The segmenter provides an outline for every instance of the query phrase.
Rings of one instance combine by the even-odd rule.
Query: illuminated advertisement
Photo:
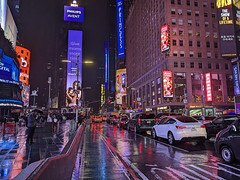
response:
[[[216,6],[219,10],[219,8],[231,7],[232,5],[232,0],[216,0]]]
[[[76,7],[68,6],[64,6],[64,21],[82,22],[84,22],[84,8],[82,7]]]
[[[212,87],[211,82],[211,73],[207,73],[205,74],[206,86],[206,101],[212,101],[212,88],[211,85]]]
[[[0,62],[0,82],[5,83],[15,84],[19,85],[19,70],[15,64],[14,63],[12,58],[7,56],[3,54],[2,50],[0,50],[1,57]]]
[[[30,91],[30,87],[25,84],[22,84],[22,91],[21,92],[23,104],[25,107],[29,107],[29,99]]]
[[[123,103],[123,96],[126,96],[126,89],[123,85],[123,81],[125,84],[126,69],[118,69],[116,72],[116,103],[120,105],[124,104]]]
[[[240,87],[239,76],[239,69],[238,65],[233,65],[232,69],[233,67],[233,73],[234,87],[234,93],[235,95],[239,95],[240,93],[240,89],[239,85]]]
[[[105,85],[103,84],[101,84],[101,105],[102,107],[105,101]]]
[[[7,0],[0,0],[0,24],[2,29],[5,30],[6,17],[7,11]]]
[[[105,43],[105,89],[108,89],[109,83],[109,49],[108,44],[110,43],[106,42]]]
[[[73,30],[69,30],[68,33],[68,60],[71,61],[67,63],[67,81],[66,85],[67,89],[66,94],[66,106],[69,107],[78,105],[81,106],[80,100],[81,96],[82,73],[82,31]],[[79,70],[78,74],[77,72],[78,68]]]
[[[11,12],[9,7],[8,6],[7,11],[6,21],[4,34],[7,39],[11,42],[13,47],[15,48],[16,44],[17,36],[17,31],[18,33],[17,27],[14,20]]]
[[[162,27],[161,30],[161,52],[164,53],[168,52],[170,49],[169,33],[169,27],[170,26],[166,25]]]
[[[118,42],[118,57],[120,58],[125,57],[124,39],[124,27],[123,10],[123,0],[117,0],[117,26]]]
[[[172,72],[170,71],[163,71],[163,85],[164,97],[173,97],[173,87],[172,76]]]
[[[19,77],[20,82],[25,83],[27,85],[29,85],[29,78],[30,62],[30,51],[28,49],[18,46],[16,46],[17,59],[18,59],[20,66],[21,71],[20,72],[20,79]]]

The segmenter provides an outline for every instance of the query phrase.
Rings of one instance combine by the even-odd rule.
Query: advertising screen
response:
[[[169,27],[170,26],[166,25],[162,27],[161,30],[161,52],[164,53],[168,52],[170,49],[169,33]]]
[[[240,86],[239,82],[240,84],[239,79],[239,69],[238,65],[233,65],[232,69],[233,67],[233,73],[234,87],[234,93],[235,95],[239,95],[240,93]]]
[[[7,0],[0,0],[0,24],[2,29],[5,30],[6,17],[7,11]]]
[[[109,43],[107,42],[105,42],[105,89],[108,89],[109,83]]]
[[[103,84],[101,84],[101,105],[102,107],[105,101],[105,85]]]
[[[126,69],[118,69],[116,72],[116,100],[117,104],[122,105],[123,103],[123,96],[126,96],[126,89],[123,85],[124,82],[125,84]]]
[[[82,22],[84,22],[84,8],[82,7],[76,7],[68,6],[64,6],[64,21]]]
[[[163,71],[163,85],[164,97],[173,97],[173,87],[172,76],[172,72],[170,71]]]
[[[211,73],[207,73],[205,74],[206,86],[206,101],[212,101],[212,90],[211,77]]]
[[[69,30],[68,33],[68,60],[71,61],[67,63],[67,81],[66,85],[67,89],[66,94],[66,105],[67,107],[74,106],[78,105],[81,106],[80,100],[81,96],[82,73],[82,31],[73,30]],[[79,67],[78,78],[77,77],[77,70]]]
[[[117,26],[118,42],[118,57],[120,58],[125,57],[125,53],[124,40],[124,27],[123,10],[123,0],[117,0]]]
[[[22,84],[22,91],[21,92],[23,104],[25,107],[29,107],[29,99],[30,91],[30,87],[25,84]]]

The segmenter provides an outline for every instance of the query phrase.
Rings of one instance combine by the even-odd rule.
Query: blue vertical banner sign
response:
[[[240,93],[240,86],[239,82],[240,84],[239,77],[239,69],[238,64],[234,65],[233,66],[233,73],[234,87],[234,93],[235,95],[239,95]]]
[[[120,58],[125,57],[124,39],[124,27],[123,10],[123,0],[117,0],[117,26],[118,42],[118,57]]]
[[[107,91],[109,84],[109,43],[107,42],[105,42],[105,88]]]

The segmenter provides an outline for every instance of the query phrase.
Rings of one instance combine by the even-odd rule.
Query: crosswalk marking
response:
[[[189,178],[195,180],[199,180],[199,178],[196,178],[190,175],[178,170],[176,170],[170,167],[166,167],[166,168],[174,173],[178,176],[184,179],[188,179]]]
[[[151,168],[151,172],[155,177],[156,179],[161,180],[163,179],[156,173],[156,171],[160,171],[166,174],[175,180],[179,180],[179,178],[178,178],[170,172],[169,171],[158,168]]]
[[[187,171],[188,171],[197,176],[204,180],[208,180],[210,179],[206,177],[201,174],[200,174],[189,168],[184,166],[181,167],[186,170]]]

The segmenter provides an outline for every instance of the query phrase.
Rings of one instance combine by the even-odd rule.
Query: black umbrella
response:
[[[37,112],[35,113],[43,114],[43,111],[42,111],[38,109],[33,109],[32,112]]]

